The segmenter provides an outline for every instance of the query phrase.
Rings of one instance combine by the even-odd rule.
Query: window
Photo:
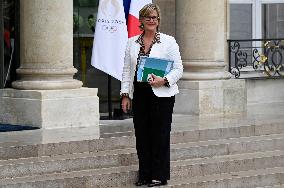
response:
[[[244,76],[251,77],[263,77],[263,73],[272,76],[283,75],[283,50],[278,46],[283,42],[284,34],[284,0],[231,0],[229,5],[230,9],[229,27],[230,27],[229,39],[231,39],[229,57],[230,55],[230,70],[236,77],[240,76],[241,71]],[[271,48],[267,46],[274,46]],[[249,40],[251,39],[257,39],[255,40]],[[270,40],[275,39],[277,40]]]
[[[230,39],[249,39],[254,38],[252,39],[271,38],[279,38],[284,37],[284,0],[230,0]]]
[[[263,30],[262,35],[263,33],[263,38],[284,38],[284,3],[275,3],[273,4],[262,4],[262,18]]]
[[[230,19],[231,17],[230,24],[230,39],[249,39],[253,38],[252,15],[253,17],[252,6],[251,4],[230,4]]]

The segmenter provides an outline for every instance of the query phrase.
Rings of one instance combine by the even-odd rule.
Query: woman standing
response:
[[[181,77],[183,72],[183,68],[178,45],[173,37],[167,35],[159,32],[159,28],[161,19],[160,10],[156,4],[147,4],[139,12],[140,27],[144,32],[140,35],[129,39],[126,50],[124,64],[121,86],[122,108],[124,112],[130,109],[130,99],[132,99],[133,109],[133,118],[136,140],[136,146],[139,162],[139,178],[135,185],[137,186],[148,185],[148,187],[166,185],[170,177],[170,135],[173,109],[175,100],[175,96],[178,92],[178,87],[176,83]],[[146,56],[174,60],[173,69],[163,78],[152,74],[151,78],[149,82],[137,82],[137,76],[136,71],[140,56]]]

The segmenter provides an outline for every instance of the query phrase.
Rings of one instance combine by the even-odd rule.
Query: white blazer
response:
[[[164,58],[169,59],[174,61],[173,68],[166,76],[169,83],[170,87],[164,87],[166,86],[158,87],[152,87],[153,92],[156,96],[161,97],[169,97],[173,96],[179,92],[178,87],[176,83],[182,76],[183,72],[183,67],[178,45],[174,37],[161,33],[160,34],[160,43],[156,43],[153,45],[149,56],[151,57]],[[135,42],[139,36],[136,36],[129,39],[127,45],[125,54],[121,85],[121,89],[120,93],[128,93],[130,98],[133,99],[133,93],[134,89],[133,84],[136,68],[138,54],[140,49],[140,43]]]

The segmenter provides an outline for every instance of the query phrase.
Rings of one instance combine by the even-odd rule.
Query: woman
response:
[[[170,135],[173,109],[175,100],[175,94],[179,93],[176,83],[182,76],[183,68],[178,45],[173,37],[167,35],[159,32],[159,28],[161,19],[160,10],[158,6],[154,4],[147,4],[139,12],[140,27],[144,32],[140,35],[129,39],[126,50],[124,64],[121,86],[122,108],[125,113],[130,109],[130,99],[132,99],[133,109],[133,118],[136,140],[136,146],[139,162],[139,172],[138,181],[134,184],[137,186],[148,185],[148,187],[166,185],[170,177]],[[152,74],[151,79],[147,82],[136,82],[136,70],[140,56],[146,56],[174,60],[173,69],[163,78]]]

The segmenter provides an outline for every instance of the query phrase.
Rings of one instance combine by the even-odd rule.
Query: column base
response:
[[[180,93],[176,97],[176,101],[174,109],[174,113],[178,114],[199,115],[216,115],[231,114],[242,113],[246,112],[247,101],[247,97],[245,84],[245,80],[235,80],[226,80],[192,81],[184,81],[182,80],[178,82]]]
[[[182,80],[219,80],[230,79],[230,75],[226,72],[225,71],[222,71],[218,72],[203,72],[205,73],[199,72],[184,72],[182,78]]]
[[[57,128],[80,127],[86,127],[95,126],[99,128],[99,99],[97,96],[97,88],[79,88],[81,89],[59,90],[26,90],[4,89],[0,90],[0,123],[19,125],[28,125],[30,126],[48,129]]]
[[[17,89],[26,90],[52,90],[71,89],[77,89],[81,87],[82,86],[82,82],[78,80],[72,79],[68,79],[70,80],[66,80],[62,81],[63,80],[55,81],[31,81],[19,80],[12,83],[13,88]]]
[[[229,72],[225,71],[225,67],[226,65],[224,62],[220,61],[183,61],[184,68],[184,72],[182,78],[182,80],[197,80],[195,81],[202,80],[220,80],[229,79],[231,78],[231,74]]]

